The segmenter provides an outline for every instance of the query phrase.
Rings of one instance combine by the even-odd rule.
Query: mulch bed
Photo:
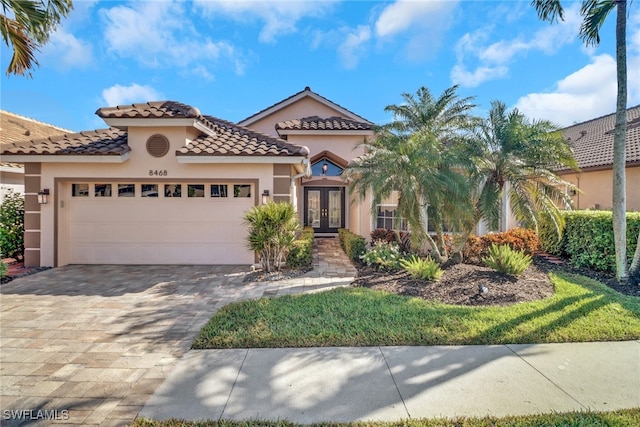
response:
[[[549,271],[558,270],[580,274],[593,278],[606,284],[619,292],[629,295],[640,296],[640,286],[618,286],[613,277],[588,270],[577,270],[565,265],[555,265],[535,256],[534,262],[521,276],[515,278],[501,274],[487,267],[473,264],[458,264],[446,267],[440,282],[417,281],[404,271],[390,272],[380,271],[365,265],[358,265],[358,276],[353,286],[365,287],[449,304],[475,306],[504,305],[543,299],[553,295],[554,288],[549,278]]]

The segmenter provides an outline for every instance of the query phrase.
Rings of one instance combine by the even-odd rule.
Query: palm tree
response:
[[[626,117],[627,91],[626,31],[626,0],[582,0],[580,13],[583,18],[579,35],[586,45],[598,45],[600,41],[599,31],[608,15],[613,9],[617,9],[616,24],[616,48],[617,80],[618,84],[616,108],[616,118],[614,138],[613,183],[613,221],[616,262],[616,275],[619,282],[624,284],[628,281],[629,273],[627,268],[626,225],[626,198],[625,194],[626,178],[625,172],[626,146],[626,133],[627,121]],[[541,19],[553,22],[563,18],[563,9],[560,0],[532,0],[532,4]],[[636,250],[632,265],[636,270],[640,269],[640,244]]]
[[[351,190],[364,199],[371,190],[372,196],[372,211],[395,191],[399,194],[397,210],[398,216],[406,220],[415,244],[422,245],[426,240],[441,263],[449,257],[444,243],[443,222],[451,225],[469,218],[471,210],[468,181],[463,172],[465,168],[456,150],[462,128],[472,121],[468,112],[475,106],[470,103],[471,98],[460,99],[456,94],[457,86],[452,86],[436,99],[431,94],[427,88],[421,87],[415,96],[406,93],[402,95],[405,101],[403,105],[388,105],[385,111],[394,113],[394,121],[378,129],[377,138],[370,142],[365,142],[365,155],[353,161],[346,171]],[[436,230],[437,242],[427,232],[427,217]]]
[[[19,75],[30,74],[29,70],[38,65],[35,53],[40,47],[48,42],[50,33],[54,31],[62,17],[66,17],[73,7],[71,0],[0,0],[2,7],[2,12],[0,16],[0,31],[5,44],[13,49],[13,54],[6,73]]]
[[[550,215],[559,233],[561,220],[558,206],[569,207],[571,199],[566,190],[567,186],[572,189],[573,185],[561,179],[554,171],[558,166],[577,167],[571,148],[551,122],[544,120],[530,122],[525,116],[516,109],[509,112],[503,102],[493,100],[488,118],[478,123],[474,137],[469,142],[469,156],[473,159],[474,167],[470,176],[479,190],[477,198],[477,219],[482,218],[491,229],[499,229],[503,208],[502,202],[505,191],[513,216],[526,227],[537,229],[541,212]]]

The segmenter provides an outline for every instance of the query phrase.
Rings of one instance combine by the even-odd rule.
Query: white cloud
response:
[[[265,22],[259,34],[259,40],[264,43],[274,43],[278,37],[297,32],[297,22],[308,16],[315,17],[324,15],[332,6],[333,0],[320,2],[310,1],[277,1],[233,0],[196,0],[195,3],[211,18],[222,15],[244,23],[255,19]]]
[[[106,106],[113,106],[129,104],[140,102],[158,101],[163,99],[163,96],[155,89],[147,85],[141,85],[134,83],[128,86],[124,86],[117,84],[102,91],[102,96]]]
[[[121,5],[102,10],[102,17],[106,24],[105,39],[109,51],[122,57],[132,58],[149,67],[155,67],[165,65],[178,66],[187,69],[193,68],[201,71],[205,65],[223,59],[229,60],[237,71],[237,64],[241,59],[232,45],[223,41],[213,41],[209,38],[201,36],[192,25],[183,8],[183,3],[164,1],[159,2],[135,2],[128,6]]]
[[[547,25],[535,32],[531,38],[520,35],[510,40],[500,40],[487,45],[490,35],[496,30],[496,26],[488,26],[462,36],[456,44],[457,63],[450,72],[453,83],[469,87],[477,86],[486,81],[492,80],[503,77],[508,74],[507,65],[516,57],[531,51],[539,51],[549,55],[556,52],[563,46],[576,40],[580,24],[582,20],[579,13],[579,5],[575,3],[565,10],[565,20],[551,25]],[[468,71],[468,63],[475,63],[475,71]]]
[[[394,35],[407,30],[413,26],[420,26],[425,27],[437,23],[440,19],[443,13],[448,13],[453,10],[458,1],[447,1],[425,0],[421,1],[399,0],[388,6],[383,10],[375,24],[376,35],[380,37],[385,37]]]
[[[361,56],[366,52],[362,45],[371,39],[371,31],[369,26],[364,25],[358,27],[347,35],[346,39],[342,42],[338,48],[338,53],[345,68],[352,69],[356,67]]]
[[[91,65],[94,61],[91,43],[77,38],[64,28],[58,28],[58,30],[51,34],[49,42],[43,49],[43,60],[58,70],[66,71],[73,68],[85,68]]]
[[[516,107],[530,117],[548,119],[564,126],[615,112],[617,89],[617,74],[615,58],[607,54],[591,56],[591,62],[577,71],[558,81],[552,91],[540,93],[532,93],[522,97],[516,102]],[[629,106],[640,104],[640,13],[630,16],[628,23],[627,66],[628,102]]]

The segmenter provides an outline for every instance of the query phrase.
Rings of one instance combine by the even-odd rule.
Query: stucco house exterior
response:
[[[580,171],[565,170],[559,172],[562,177],[578,187],[581,191],[572,195],[573,209],[585,209],[608,210],[612,209],[613,153],[613,145],[615,121],[615,112],[608,115],[570,126],[562,130],[564,137],[572,146]],[[640,105],[627,109],[626,160],[626,194],[627,211],[640,211]]]
[[[0,151],[8,144],[41,138],[45,138],[72,132],[69,130],[65,129],[49,124],[3,110],[0,110]],[[10,190],[16,193],[24,194],[24,168],[23,164],[6,162],[0,158],[0,203],[4,198],[6,193]]]
[[[364,152],[355,146],[373,134],[373,124],[307,88],[251,116],[237,124],[203,114],[195,107],[172,101],[154,102],[98,109],[96,113],[109,128],[9,143],[1,148],[3,161],[25,164],[25,266],[61,266],[69,264],[252,264],[256,256],[246,248],[246,227],[242,220],[245,210],[268,200],[290,201],[295,205],[304,224],[314,227],[317,234],[334,233],[343,226],[366,236],[377,223],[367,203],[352,203],[346,183],[339,176],[350,160]]]

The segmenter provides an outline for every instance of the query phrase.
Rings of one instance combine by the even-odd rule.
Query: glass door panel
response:
[[[340,228],[342,225],[342,192],[339,190],[329,190],[328,207],[328,223],[329,228]]]
[[[320,208],[320,190],[309,190],[307,193],[307,213],[308,223],[310,227],[316,228],[320,228],[321,211]]]

